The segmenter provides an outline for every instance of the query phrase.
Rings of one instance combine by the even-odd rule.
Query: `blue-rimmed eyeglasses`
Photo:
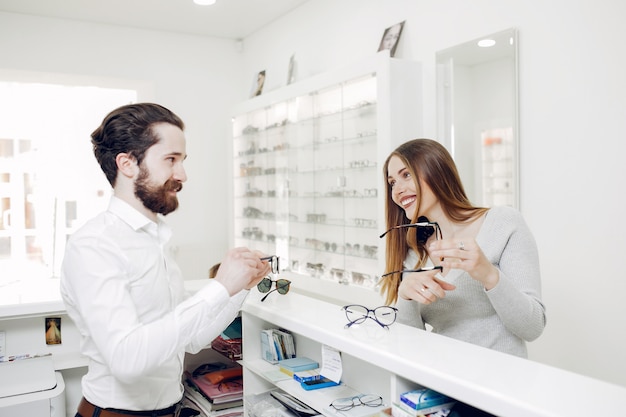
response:
[[[377,407],[383,405],[383,398],[380,396],[372,394],[362,394],[357,396],[342,398],[337,399],[331,402],[330,407],[332,407],[339,411],[346,411],[358,406]]]
[[[389,229],[379,236],[379,239],[383,237],[391,231],[396,229],[405,228],[417,228],[417,242],[423,245],[434,232],[437,239],[443,239],[442,233],[440,227],[438,223],[429,221],[423,216],[417,220],[425,219],[425,221],[420,221],[416,223],[404,224],[395,226]]]
[[[348,328],[355,324],[361,324],[368,318],[372,319],[382,327],[386,329],[395,322],[397,314],[397,308],[389,306],[380,306],[373,309],[370,309],[362,305],[355,305],[347,305],[341,308],[345,311],[345,313],[349,323],[344,326]]]
[[[390,272],[381,275],[381,278],[384,277],[391,275],[400,273],[401,274],[407,272],[405,273],[416,272],[423,272],[427,271],[438,270],[441,272],[443,271],[443,267],[438,265],[439,266],[422,267],[424,268],[414,269],[408,269]]]

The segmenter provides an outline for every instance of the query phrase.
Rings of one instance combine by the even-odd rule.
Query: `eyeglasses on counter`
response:
[[[356,324],[360,324],[366,321],[368,318],[373,320],[383,328],[386,329],[396,321],[397,313],[397,308],[389,306],[380,306],[373,309],[357,304],[343,306],[342,308],[345,312],[348,323],[343,327],[348,328]]]

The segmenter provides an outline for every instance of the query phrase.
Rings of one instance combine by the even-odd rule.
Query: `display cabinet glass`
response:
[[[382,242],[378,236],[382,227],[382,162],[393,146],[420,133],[419,89],[413,80],[420,79],[419,67],[413,62],[396,60],[382,54],[364,63],[333,73],[325,74],[302,83],[294,84],[244,103],[233,118],[233,229],[234,245],[252,247],[280,257],[282,271],[344,284],[351,284],[373,288],[379,275]],[[413,110],[414,117],[399,122],[405,127],[396,130],[408,135],[393,137],[391,125],[393,107],[402,105]],[[401,100],[391,94],[390,87],[393,82],[404,83],[410,87],[403,91]]]

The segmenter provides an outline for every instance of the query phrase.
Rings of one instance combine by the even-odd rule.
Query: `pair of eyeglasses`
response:
[[[408,269],[390,272],[381,275],[381,278],[391,275],[400,273],[400,274],[404,273],[419,272],[438,270],[441,272],[443,271],[443,267],[438,265],[438,266],[425,267],[417,269]],[[401,279],[402,281],[402,276]]]
[[[272,292],[277,291],[278,293],[283,295],[288,293],[290,288],[291,281],[284,279],[272,280],[268,275],[257,284],[257,289],[262,293],[268,293],[260,301],[264,301]],[[274,283],[277,288],[271,289]]]
[[[417,228],[417,243],[424,244],[433,233],[436,233],[436,239],[443,239],[442,233],[440,227],[438,223],[429,221],[426,217],[420,216],[417,223],[405,224],[395,226],[389,229],[379,236],[380,239],[393,230],[397,229],[406,228]]]
[[[375,407],[381,406],[383,403],[383,397],[371,394],[363,394],[356,396],[337,399],[331,402],[330,407],[332,407],[339,411],[346,411],[358,406]]]
[[[277,274],[280,272],[279,267],[279,256],[273,255],[265,257],[259,259],[262,261],[268,261],[271,267],[271,271],[273,274]]]
[[[381,326],[386,329],[395,322],[397,315],[397,308],[389,306],[380,306],[373,309],[370,309],[362,305],[353,304],[355,305],[347,305],[342,308],[345,312],[348,322],[344,328],[348,328],[355,324],[360,324],[369,318],[373,320]]]

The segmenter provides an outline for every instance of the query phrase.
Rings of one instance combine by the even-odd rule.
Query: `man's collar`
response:
[[[117,216],[125,222],[135,230],[138,230],[150,224],[154,224],[154,222],[125,201],[113,195],[109,203],[108,211],[109,211]]]

